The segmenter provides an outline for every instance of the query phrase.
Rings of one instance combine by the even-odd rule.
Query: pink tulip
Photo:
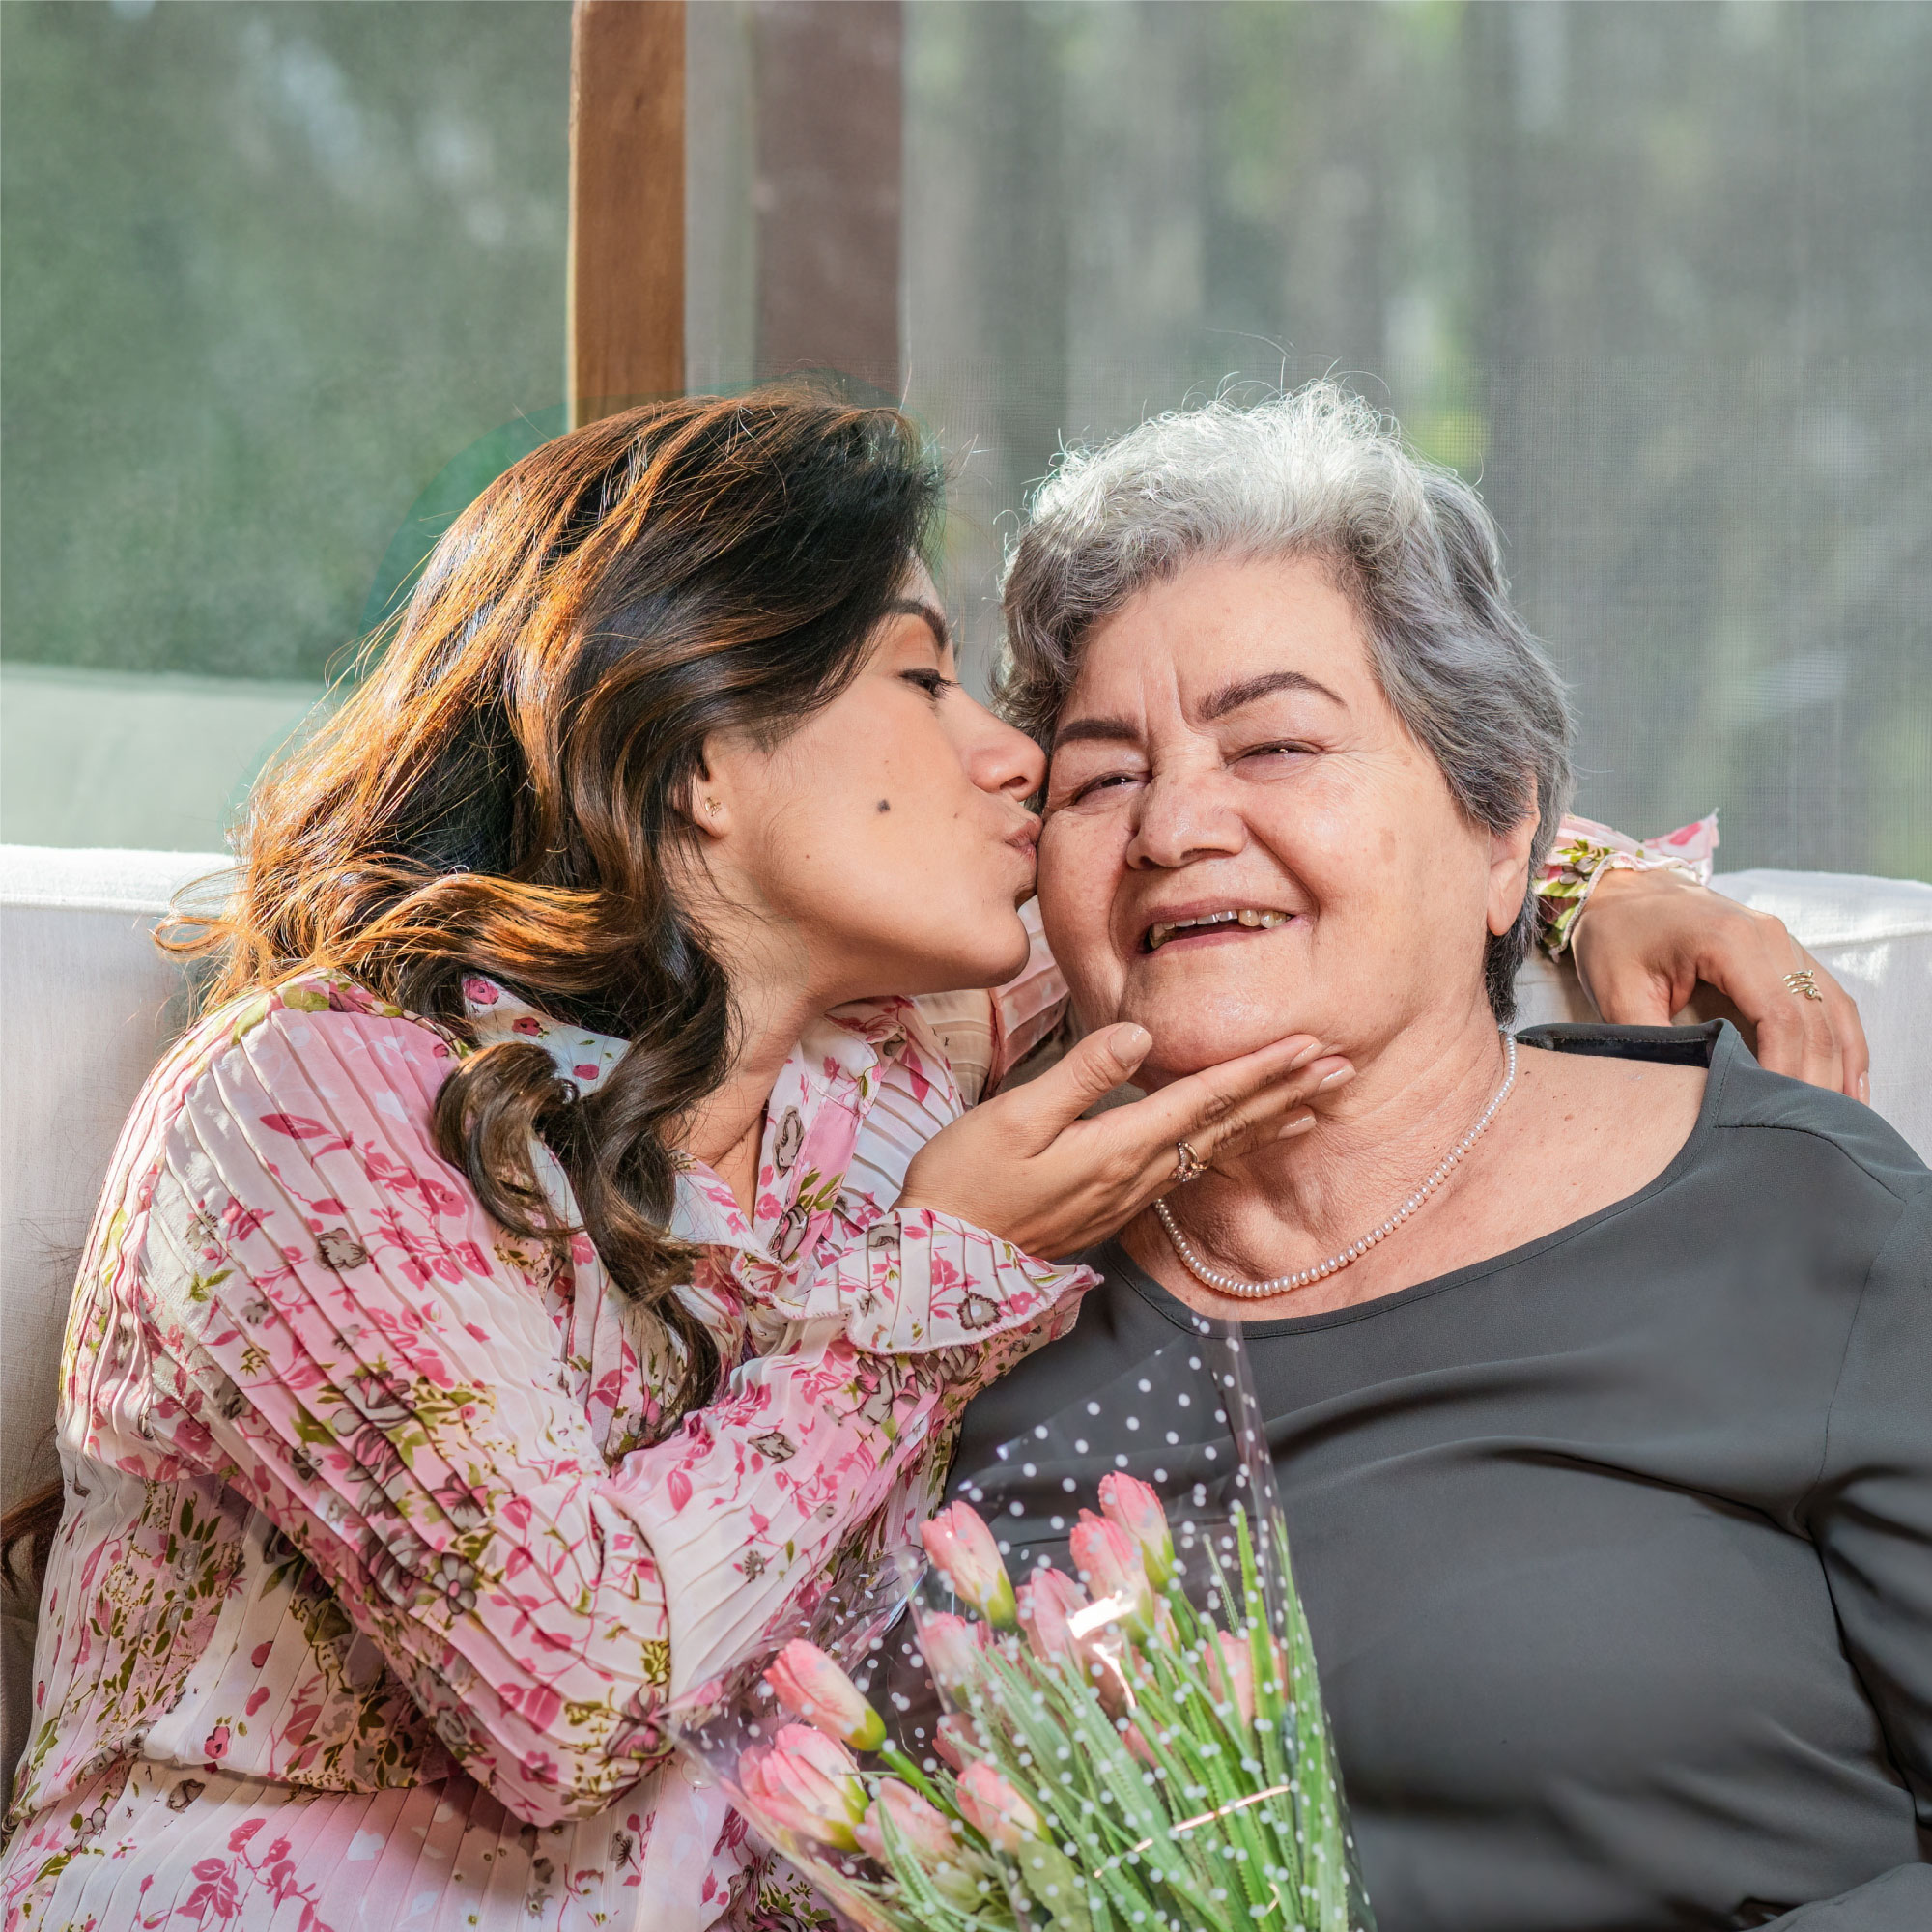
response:
[[[963,1817],[994,1846],[1011,1855],[1019,1852],[1025,1842],[1044,1837],[1043,1828],[1037,1812],[991,1763],[981,1760],[969,1765],[957,1780],[954,1797]]]
[[[811,1643],[798,1638],[786,1644],[763,1678],[786,1708],[808,1723],[858,1750],[875,1750],[886,1739],[884,1720],[834,1661]]]
[[[981,1665],[985,1626],[950,1613],[923,1618],[919,1628],[919,1644],[938,1688],[956,1694],[965,1691],[977,1681]]]
[[[867,1796],[854,1760],[838,1744],[806,1724],[781,1726],[770,1747],[748,1751],[739,1763],[738,1778],[748,1810],[800,1835],[848,1851],[857,1847],[856,1828],[867,1810]]]
[[[1069,1620],[1092,1608],[1086,1593],[1069,1576],[1041,1564],[1019,1592],[1016,1603],[1017,1617],[1036,1655],[1046,1662],[1060,1657],[1079,1661],[1084,1651],[1082,1633],[1077,1634]]]
[[[951,1714],[941,1719],[936,1726],[933,1743],[936,1754],[956,1772],[964,1771],[965,1767],[987,1753],[974,1719],[959,1714]]]
[[[927,1553],[958,1598],[969,1605],[997,1629],[1010,1629],[1014,1620],[1014,1595],[993,1536],[985,1521],[967,1504],[955,1501],[921,1526],[921,1537]]]
[[[873,1804],[857,1830],[858,1845],[873,1858],[885,1863],[887,1855],[881,1812],[889,1816],[895,1829],[923,1865],[958,1860],[963,1848],[950,1821],[935,1807],[901,1780],[887,1777],[880,1782]]]
[[[1069,1539],[1072,1557],[1096,1602],[1135,1636],[1145,1638],[1152,1630],[1154,1599],[1138,1542],[1115,1521],[1083,1510]]]
[[[974,1914],[998,1893],[998,1872],[981,1853],[967,1843],[945,1815],[900,1780],[882,1780],[874,1804],[857,1832],[860,1847],[880,1863],[893,1869],[883,1820],[889,1816],[897,1840],[901,1840],[938,1894],[963,1913]]]
[[[1256,1708],[1252,1652],[1246,1639],[1225,1631],[1217,1631],[1206,1657],[1206,1675],[1216,1704],[1233,1704],[1238,1719],[1237,1728],[1245,1730],[1253,1725]]]
[[[1149,1579],[1156,1592],[1164,1590],[1173,1574],[1175,1552],[1169,1526],[1158,1494],[1147,1484],[1117,1470],[1104,1476],[1097,1487],[1102,1515],[1122,1528],[1138,1546]]]
[[[1116,1717],[1127,1708],[1128,1696],[1122,1665],[1122,1640],[1118,1631],[1107,1629],[1111,1614],[1104,1605],[1092,1605],[1081,1587],[1065,1575],[1041,1565],[1019,1593],[1016,1609],[1034,1653],[1043,1661],[1065,1659],[1094,1685],[1103,1708]]]

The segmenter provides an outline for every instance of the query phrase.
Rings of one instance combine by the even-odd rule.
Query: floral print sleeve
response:
[[[1636,840],[1607,826],[1574,815],[1565,816],[1540,877],[1533,886],[1541,916],[1541,942],[1551,957],[1559,957],[1571,942],[1577,920],[1600,880],[1610,871],[1625,869],[1673,869],[1708,886],[1719,838],[1714,813],[1655,839]]]
[[[666,1596],[642,1520],[657,1488],[644,1455],[607,1470],[582,1412],[526,1369],[547,1357],[545,1309],[494,1249],[500,1241],[426,1138],[428,1106],[448,1065],[440,1040],[410,1020],[277,1003],[184,1094],[149,1199],[147,1238],[106,1319],[139,1323],[153,1399],[149,1432],[162,1465],[213,1472],[269,1517],[324,1578],[354,1624],[375,1641],[465,1769],[523,1816],[541,1821],[599,1804],[635,1778],[659,1744],[650,1720],[665,1681]]]

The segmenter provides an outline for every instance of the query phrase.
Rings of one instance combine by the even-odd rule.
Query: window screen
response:
[[[1581,809],[1638,832],[1662,830],[1721,806],[1724,869],[1772,865],[1932,877],[1932,6],[1850,4],[984,5],[929,0],[905,11],[905,381],[911,402],[966,461],[952,535],[953,592],[982,647],[995,633],[992,587],[1008,514],[1065,439],[1100,437],[1236,379],[1266,385],[1333,373],[1395,413],[1422,451],[1475,480],[1503,526],[1518,598],[1572,681],[1581,723]]]
[[[4,642],[4,836],[16,842],[212,847],[255,765],[292,730],[357,635],[385,553],[425,488],[470,445],[558,403],[562,381],[570,9],[555,4],[267,4],[39,3],[0,7],[4,446],[5,556],[0,630]]]

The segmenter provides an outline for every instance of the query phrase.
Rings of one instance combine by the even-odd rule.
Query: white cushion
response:
[[[10,1508],[52,1467],[38,1446],[52,1423],[51,1402],[68,1292],[120,1124],[168,1035],[185,1018],[184,970],[156,950],[150,935],[178,888],[228,866],[225,856],[0,846],[0,983],[5,984],[6,1087],[0,1121],[0,1316],[7,1341],[0,1354],[0,1400],[6,1422],[0,1445],[0,1501]]]
[[[1749,906],[1777,916],[1857,1001],[1871,1048],[1871,1103],[1928,1162],[1932,1162],[1932,884],[1910,880],[1760,868],[1716,877],[1714,888]]]
[[[1713,888],[1740,902],[1776,915],[1858,1002],[1871,1050],[1872,1104],[1925,1159],[1932,1162],[1932,885],[1911,880],[1769,869],[1717,875]],[[1520,1025],[1596,1017],[1568,961],[1558,966],[1537,955],[1519,979]],[[1690,1014],[1728,1009],[1700,996]]]
[[[122,1120],[167,1038],[186,1017],[185,975],[152,944],[153,928],[179,888],[229,866],[225,855],[0,846],[0,985],[6,1080],[0,1110],[0,1503],[9,1508],[59,1474],[52,1448],[59,1352],[71,1282]],[[13,1767],[26,1740],[30,1709],[33,1605],[8,1591],[0,1614],[0,1792],[11,1791]]]

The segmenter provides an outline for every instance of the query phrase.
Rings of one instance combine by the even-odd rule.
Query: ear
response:
[[[1533,779],[1526,815],[1504,832],[1492,834],[1487,917],[1488,929],[1496,936],[1509,932],[1520,917],[1528,886],[1529,860],[1541,817],[1538,796]]]
[[[713,838],[722,838],[730,830],[731,816],[728,787],[720,782],[708,743],[705,755],[701,755],[697,768],[686,784],[678,806],[682,813],[700,834]]]

